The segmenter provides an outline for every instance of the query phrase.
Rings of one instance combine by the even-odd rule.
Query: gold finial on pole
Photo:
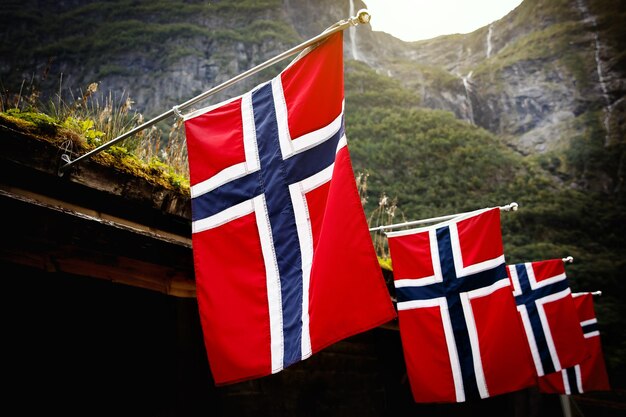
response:
[[[360,24],[366,24],[370,22],[371,18],[371,16],[367,9],[360,9],[355,16],[350,16],[347,20],[352,26],[356,26]]]
[[[366,24],[370,22],[371,18],[371,16],[367,9],[362,9],[357,12],[357,19],[360,24]]]

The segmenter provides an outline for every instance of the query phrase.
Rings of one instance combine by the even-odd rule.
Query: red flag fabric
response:
[[[339,340],[382,324],[394,318],[395,312],[379,266],[357,190],[344,133],[342,35],[338,33],[293,63],[274,79],[237,98],[188,115],[185,122],[190,171],[192,203],[192,241],[200,316],[211,370],[216,384],[226,384],[275,373]]]
[[[461,402],[469,399],[484,398],[521,389],[534,384],[534,371],[521,326],[519,322],[506,271],[502,244],[499,208],[494,208],[463,215],[446,222],[424,228],[388,233],[395,282],[400,331],[407,370],[415,402]]]
[[[539,390],[544,393],[573,394],[580,394],[591,391],[610,391],[610,386],[603,355],[597,321],[593,304],[593,297],[591,293],[573,293],[573,299],[584,335],[584,342],[591,355],[579,364],[556,373],[552,373],[539,378]]]
[[[518,312],[523,325],[538,377],[578,364],[589,355],[577,316],[575,307],[562,259],[549,260],[512,265],[507,268],[512,285]]]

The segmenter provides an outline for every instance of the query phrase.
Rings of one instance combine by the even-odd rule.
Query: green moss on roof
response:
[[[152,184],[161,186],[167,189],[179,192],[184,195],[190,195],[189,180],[175,173],[173,168],[155,159],[149,162],[143,161],[123,147],[115,145],[93,156],[93,161],[103,165],[145,180]],[[46,141],[59,148],[70,140],[73,151],[82,154],[96,147],[89,145],[85,139],[76,133],[64,128],[54,119],[46,114],[35,112],[24,112],[13,108],[5,112],[0,112],[0,126],[37,139]]]

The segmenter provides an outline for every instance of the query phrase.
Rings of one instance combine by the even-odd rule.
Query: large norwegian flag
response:
[[[189,157],[192,203],[192,238],[198,302],[209,361],[216,384],[225,384],[275,373],[339,340],[382,324],[394,318],[395,314],[373,247],[358,193],[344,134],[342,36],[340,32],[293,63],[279,75],[242,96],[187,116],[185,124]]]
[[[544,393],[573,394],[580,394],[591,391],[609,391],[610,387],[602,350],[599,331],[593,303],[593,297],[591,293],[575,293],[572,294],[578,317],[584,335],[585,345],[590,353],[589,357],[573,367],[568,368],[539,378],[539,390]]]
[[[579,363],[586,358],[588,354],[577,316],[568,281],[565,272],[563,260],[559,259],[550,260],[512,265],[508,266],[509,276],[511,280],[516,304],[525,332],[538,376],[556,372]]]
[[[502,244],[499,208],[494,208],[471,213],[431,227],[388,233],[396,289],[400,331],[408,374],[415,402],[461,402],[469,399],[484,398],[521,389],[534,384],[534,371],[521,326],[518,319],[506,271]]]

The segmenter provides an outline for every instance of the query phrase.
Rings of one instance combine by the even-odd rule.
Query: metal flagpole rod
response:
[[[562,394],[561,396],[560,394],[560,400],[564,417],[572,417],[572,411],[569,396],[567,395]]]
[[[600,296],[602,295],[602,291],[595,291],[593,292],[588,292],[591,294],[595,296]],[[572,293],[572,295],[580,295],[587,294],[587,292],[578,292],[576,293]]]
[[[211,89],[167,111],[144,123],[71,161],[69,154],[61,154],[61,160],[66,163],[58,167],[58,175],[62,176],[69,167],[100,152],[121,141],[161,121],[166,119],[184,109],[223,90],[228,87],[258,72],[302,51],[307,48],[316,44],[335,33],[343,30],[350,26],[369,23],[371,16],[367,10],[363,9],[358,11],[356,16],[352,16],[336,23],[320,34],[264,62],[234,77]]]
[[[465,213],[460,213],[425,219],[418,220],[395,224],[381,226],[370,228],[369,231],[388,230],[402,227],[442,221],[452,219],[458,216],[471,213],[472,212],[463,212]],[[502,211],[517,211],[518,205],[515,201],[507,205],[498,208]]]

